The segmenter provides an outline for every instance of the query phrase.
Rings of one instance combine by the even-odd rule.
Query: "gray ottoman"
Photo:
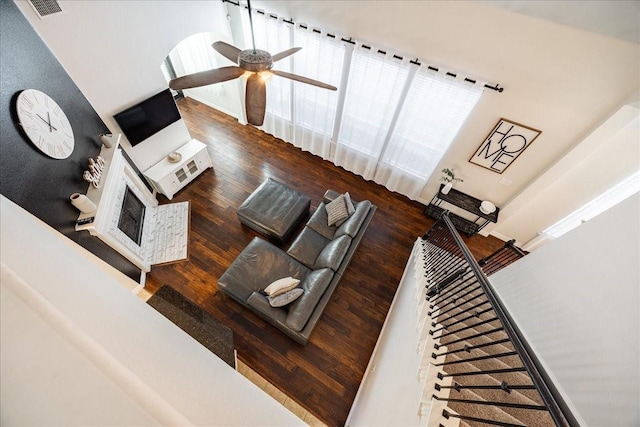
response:
[[[279,243],[284,243],[301,222],[306,218],[309,212],[311,199],[307,196],[269,177],[244,201],[236,212],[241,223]]]

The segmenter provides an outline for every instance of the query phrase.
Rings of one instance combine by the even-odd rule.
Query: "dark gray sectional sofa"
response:
[[[220,290],[250,309],[302,345],[306,345],[313,330],[353,256],[376,210],[376,206],[367,200],[354,202],[355,212],[339,227],[327,225],[327,213],[324,205],[339,196],[337,192],[330,190],[325,193],[324,199],[286,252],[266,240],[256,237],[250,242],[218,280]],[[261,291],[271,283],[284,277],[293,277],[301,280],[299,287],[305,290],[301,297],[287,306],[275,308],[270,305],[267,298]]]

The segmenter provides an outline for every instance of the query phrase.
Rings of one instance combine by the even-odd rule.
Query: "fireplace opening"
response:
[[[140,246],[141,242],[144,217],[146,207],[127,185],[127,187],[118,223],[118,228],[127,236],[139,246]]]

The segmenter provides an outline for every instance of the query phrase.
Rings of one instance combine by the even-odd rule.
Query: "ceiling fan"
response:
[[[238,65],[228,66],[187,75],[173,79],[169,83],[170,89],[179,90],[193,88],[227,81],[246,75],[247,79],[245,97],[246,113],[248,123],[257,126],[263,125],[266,108],[266,82],[272,74],[330,90],[338,90],[335,86],[295,74],[272,69],[274,63],[287,57],[299,51],[301,47],[295,47],[276,54],[272,56],[269,52],[255,48],[255,40],[252,20],[250,0],[247,0],[248,6],[253,49],[241,50],[227,43],[220,41],[213,43],[212,47],[223,56]]]

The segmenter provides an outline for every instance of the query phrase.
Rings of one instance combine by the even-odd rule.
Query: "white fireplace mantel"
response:
[[[124,156],[120,148],[116,144],[113,148],[102,147],[100,154],[106,161],[98,189],[90,185],[86,195],[96,206],[96,210],[90,214],[83,213],[79,215],[76,226],[77,231],[86,230],[120,253],[145,273],[149,272],[153,264],[186,258],[189,220],[189,203],[185,202],[169,204],[160,206],[154,195],[148,188]],[[117,227],[127,188],[144,204],[145,210],[140,244],[135,242]]]

